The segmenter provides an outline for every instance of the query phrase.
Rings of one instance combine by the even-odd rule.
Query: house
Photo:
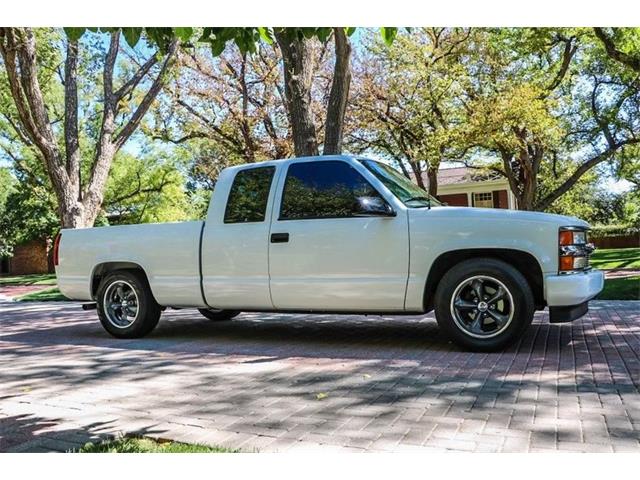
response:
[[[441,168],[438,172],[438,183],[437,196],[439,200],[451,206],[468,206],[488,208],[516,209],[516,200],[509,187],[508,180],[504,177],[496,173],[467,167],[458,167],[454,168]],[[423,177],[424,184],[428,186],[428,179],[425,171]]]

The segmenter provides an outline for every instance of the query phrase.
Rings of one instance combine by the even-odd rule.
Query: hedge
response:
[[[590,231],[589,234],[591,238],[603,238],[607,237],[630,236],[640,236],[640,226],[618,225],[607,225],[605,226],[593,226]]]

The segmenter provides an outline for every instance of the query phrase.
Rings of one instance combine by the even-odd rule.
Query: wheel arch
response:
[[[116,271],[135,271],[142,274],[148,285],[150,285],[145,269],[138,263],[127,261],[112,261],[98,264],[94,268],[91,275],[90,284],[92,298],[95,300],[99,286],[103,278],[110,273]]]
[[[528,252],[516,249],[494,248],[483,248],[479,249],[459,249],[446,252],[437,257],[432,264],[428,274],[424,290],[423,303],[425,311],[433,310],[435,293],[440,280],[447,271],[460,262],[469,259],[482,257],[500,260],[513,266],[524,276],[532,290],[536,309],[543,309],[546,305],[544,297],[544,279],[540,263],[533,255]]]

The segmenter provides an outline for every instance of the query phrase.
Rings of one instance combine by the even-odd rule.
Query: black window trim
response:
[[[280,202],[277,221],[297,221],[333,219],[347,219],[370,218],[372,217],[346,216],[321,216],[298,218],[282,218],[282,209],[286,184],[289,170],[293,164],[294,165],[309,163],[336,163],[338,162],[346,164],[356,172],[371,188],[374,191],[383,199],[385,203],[389,204],[389,202],[385,196],[370,182],[368,178],[359,171],[350,163],[342,159],[327,159],[325,160],[295,161],[288,163],[286,170],[282,173],[283,177],[282,186],[280,197]]]
[[[238,169],[234,175],[227,195],[224,212],[223,213],[223,225],[233,225],[258,224],[263,223],[269,220],[269,200],[274,186],[277,170],[275,165],[254,165],[247,167]],[[272,169],[273,171],[270,181],[269,188],[269,192],[267,196],[267,201],[265,206],[264,219],[259,221],[249,221],[245,222],[229,221],[226,220],[229,204],[229,202],[233,187],[237,177],[240,173],[251,170],[256,170],[258,169]]]

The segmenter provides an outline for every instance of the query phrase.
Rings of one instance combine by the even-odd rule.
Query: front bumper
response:
[[[604,284],[604,273],[598,270],[591,270],[587,272],[563,275],[550,275],[545,278],[545,299],[549,307],[555,307],[576,306],[584,303],[593,298],[602,291]]]

